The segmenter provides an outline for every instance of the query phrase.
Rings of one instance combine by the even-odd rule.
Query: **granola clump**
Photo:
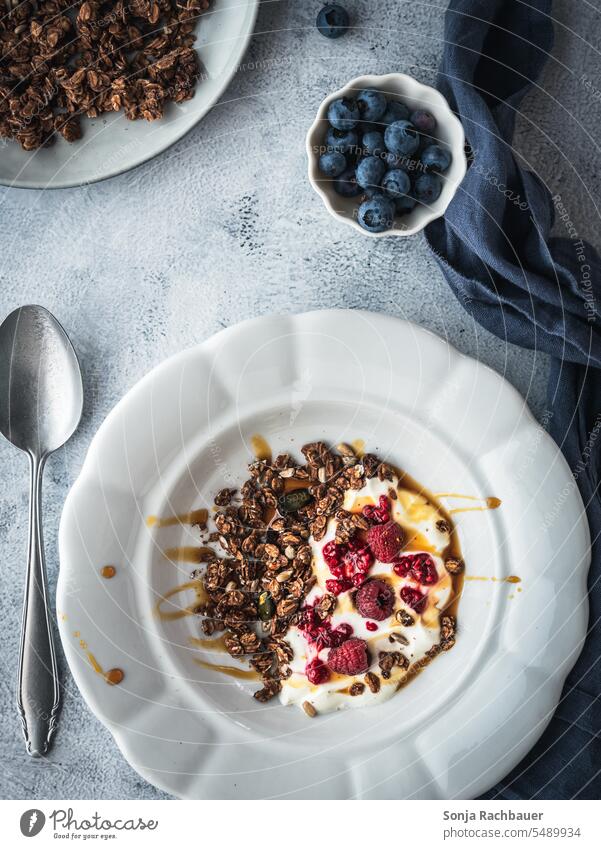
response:
[[[12,8],[0,17],[0,137],[17,140],[26,151],[51,144],[59,132],[69,143],[82,137],[80,116],[95,118],[104,113],[122,109],[129,120],[143,118],[150,121],[162,117],[167,102],[179,103],[192,97],[200,74],[200,64],[192,46],[196,38],[193,33],[199,16],[209,7],[210,0],[106,0],[45,0],[41,2],[10,0]]]

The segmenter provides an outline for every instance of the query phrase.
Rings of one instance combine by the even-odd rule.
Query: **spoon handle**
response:
[[[57,664],[48,604],[48,598],[41,516],[41,486],[45,457],[40,458],[30,455],[30,498],[28,560],[22,624],[18,679],[17,705],[21,716],[27,751],[31,756],[38,757],[48,752],[50,738],[55,730],[59,705],[59,690]]]

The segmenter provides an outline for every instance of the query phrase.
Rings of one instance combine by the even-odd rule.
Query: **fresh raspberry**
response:
[[[325,583],[326,588],[328,592],[336,596],[351,589],[353,585],[350,580],[344,579],[328,579]]]
[[[398,553],[405,541],[405,535],[401,527],[395,521],[390,521],[385,524],[372,526],[368,533],[368,542],[377,560],[383,563],[390,563],[394,561]]]
[[[438,575],[433,559],[427,554],[423,553],[404,555],[396,561],[393,566],[393,571],[401,577],[407,577],[410,573],[415,580],[424,585],[430,585],[435,584],[438,580]]]
[[[329,679],[330,675],[328,668],[323,661],[316,657],[306,665],[305,672],[310,683],[316,685],[324,683]]]
[[[366,641],[358,638],[353,638],[344,642],[340,647],[331,649],[328,656],[328,664],[331,670],[337,673],[345,675],[356,675],[366,671],[369,667],[369,661]]]
[[[363,545],[356,541],[352,540],[349,544],[347,552],[343,555],[343,561],[346,577],[351,578],[353,574],[357,571],[365,573],[370,569],[374,561],[374,556],[368,545]]]
[[[413,555],[406,555],[396,559],[393,563],[393,570],[397,576],[404,578],[408,576],[411,570]]]
[[[331,570],[334,567],[339,567],[343,556],[346,551],[346,546],[337,544],[333,539],[322,547],[322,554],[326,563]]]
[[[340,646],[350,638],[353,632],[352,626],[347,623],[342,623],[336,628],[330,631],[331,646],[336,647]]]
[[[314,641],[318,651],[320,651],[324,648],[330,648],[339,646],[348,639],[349,639],[353,631],[352,627],[348,623],[343,623],[335,629],[331,629],[330,623],[326,622],[318,628],[318,633]]]
[[[365,581],[367,577],[365,573],[360,572],[356,572],[351,579],[353,586],[360,587]]]
[[[393,591],[388,584],[379,580],[370,580],[363,584],[356,594],[355,599],[355,604],[359,612],[364,618],[379,621],[386,619],[392,614],[394,603],[394,595]]]
[[[362,511],[362,515],[374,524],[386,524],[390,519],[390,512],[389,499],[384,495],[380,496],[378,506],[372,505],[366,505]]]
[[[408,586],[403,586],[400,591],[400,596],[404,603],[413,609],[418,613],[422,612],[426,603],[426,596],[422,594],[419,590]]]

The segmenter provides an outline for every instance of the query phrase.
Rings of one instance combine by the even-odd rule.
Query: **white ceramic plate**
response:
[[[564,679],[580,651],[587,619],[585,580],[589,561],[589,534],[581,500],[562,454],[535,422],[517,392],[498,375],[417,326],[382,315],[356,311],[323,311],[294,316],[268,316],[240,324],[166,361],[137,384],[110,414],[93,440],[82,471],[67,499],[60,531],[61,566],[57,605],[61,637],[73,675],[91,709],[109,728],[128,761],[145,779],[177,796],[189,798],[313,797],[444,798],[477,796],[502,777],[520,760],[541,734],[556,705]],[[497,510],[456,515],[468,576],[490,579],[467,581],[460,606],[458,643],[392,699],[376,707],[309,718],[296,708],[256,703],[240,683],[196,665],[189,638],[199,633],[194,617],[164,623],[152,613],[157,596],[184,579],[190,567],[173,563],[162,553],[167,546],[196,543],[195,531],[187,526],[148,528],[148,515],[168,516],[211,504],[216,490],[241,479],[251,455],[249,437],[263,434],[275,449],[298,450],[306,440],[364,440],[367,446],[400,465],[432,491],[499,497],[503,505]],[[104,670],[117,666],[126,672],[122,684],[111,688],[91,666],[89,652]],[[118,568],[114,579],[102,580],[98,569],[109,562]],[[513,573],[522,578],[519,586],[500,581]]]
[[[59,138],[52,147],[31,152],[23,151],[16,142],[5,141],[0,158],[0,184],[28,188],[62,188],[95,182],[129,170],[159,154],[180,139],[204,116],[219,98],[235,73],[252,35],[258,8],[258,0],[213,0],[210,9],[201,16],[197,26],[195,47],[198,51],[204,73],[197,85],[194,98],[181,104],[170,104],[161,120],[150,123],[143,120],[129,122],[122,113],[108,113],[96,119],[84,119],[82,123],[84,134],[80,141],[70,144]]]

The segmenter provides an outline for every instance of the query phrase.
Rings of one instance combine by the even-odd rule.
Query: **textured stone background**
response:
[[[53,457],[46,471],[45,506],[47,551],[52,595],[57,574],[56,531],[64,496],[78,472],[91,437],[113,404],[149,369],[169,355],[241,319],[274,311],[291,312],[323,307],[363,307],[409,318],[440,333],[462,350],[493,366],[519,389],[540,418],[544,412],[545,358],[504,344],[473,324],[451,295],[422,238],[369,240],[330,219],[305,177],[304,134],[322,97],[359,73],[402,71],[433,82],[441,49],[444,0],[345,0],[359,29],[337,43],[323,40],[312,25],[320,0],[264,0],[247,60],[255,64],[239,74],[215,109],[180,143],[147,165],[120,177],[90,187],[52,192],[1,190],[0,316],[26,302],[39,302],[54,312],[69,332],[83,363],[86,403],[82,426],[69,445]],[[54,748],[49,759],[34,763],[26,756],[14,705],[14,696],[26,534],[27,471],[25,459],[4,442],[0,443],[0,552],[3,590],[0,596],[0,704],[3,720],[0,778],[1,798],[163,798],[127,765],[106,730],[89,714],[62,661],[64,707]],[[555,3],[557,42],[540,87],[530,93],[520,120],[517,145],[530,164],[563,197],[580,232],[600,248],[594,199],[600,195],[597,137],[601,123],[601,63],[597,46],[601,32],[601,0],[563,0]]]

